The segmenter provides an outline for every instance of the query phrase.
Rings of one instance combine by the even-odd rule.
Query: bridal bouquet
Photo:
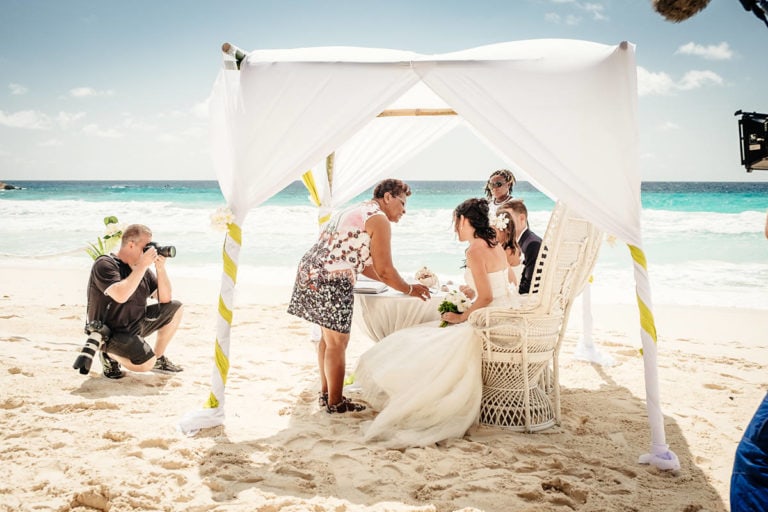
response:
[[[439,280],[436,274],[425,266],[419,270],[415,273],[415,277],[418,282],[423,285],[429,288],[437,288],[439,284]]]
[[[445,298],[438,307],[438,311],[441,313],[447,312],[462,313],[468,309],[471,304],[471,302],[464,293],[456,290],[453,290],[447,294]],[[449,322],[443,321],[439,324],[441,328],[447,326]]]
[[[113,216],[108,216],[103,219],[106,228],[105,233],[102,237],[97,238],[97,244],[89,243],[85,250],[89,254],[94,261],[100,256],[106,254],[115,247],[122,237],[124,227],[118,223],[117,217]]]

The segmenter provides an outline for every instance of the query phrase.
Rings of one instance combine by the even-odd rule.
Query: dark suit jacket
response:
[[[528,228],[522,234],[518,241],[523,257],[523,269],[519,286],[519,293],[524,294],[529,292],[535,265],[541,245],[542,239]]]

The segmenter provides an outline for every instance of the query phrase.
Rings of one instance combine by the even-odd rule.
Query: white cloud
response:
[[[717,45],[712,45],[704,46],[690,42],[679,47],[675,53],[678,54],[691,55],[701,57],[708,60],[730,60],[735,55],[727,42],[722,42]]]
[[[577,25],[581,22],[582,18],[576,15],[570,14],[563,17],[556,13],[551,12],[545,14],[545,21],[555,24],[564,24],[569,26],[573,26]]]
[[[637,66],[638,91],[638,95],[641,96],[657,94],[662,95],[669,94],[674,90],[675,86],[674,82],[668,74],[662,72],[656,73],[651,72],[642,67]]]
[[[605,6],[601,3],[589,2],[579,2],[575,0],[550,0],[551,3],[563,6],[568,6],[561,9],[566,9],[582,11],[588,13],[594,21],[605,21],[609,18],[604,14],[605,10]],[[582,21],[582,17],[576,14],[562,14],[555,12],[549,12],[545,14],[545,21],[555,24],[564,24],[572,26],[577,25]]]
[[[20,84],[12,83],[10,83],[9,86],[10,93],[13,95],[23,95],[27,93],[28,92],[28,88]]]
[[[723,79],[715,72],[708,70],[693,70],[685,73],[685,74],[678,84],[678,88],[681,90],[688,90],[697,89],[709,84],[722,85]]]
[[[63,144],[60,140],[53,138],[55,139],[49,139],[45,141],[39,143],[38,146],[43,147],[56,147],[63,146]]]
[[[640,66],[637,67],[638,89],[638,96],[657,95],[665,95],[672,94],[678,91],[686,91],[700,88],[709,85],[722,85],[723,81],[722,77],[712,71],[706,70],[701,71],[697,70],[688,71],[677,83],[671,76],[663,72],[655,73],[651,72]]]
[[[71,113],[63,112],[59,112],[55,119],[58,125],[62,128],[66,128],[72,123],[84,118],[86,114],[83,112]]]
[[[83,127],[82,131],[89,136],[93,136],[103,138],[120,138],[124,135],[118,131],[113,129],[104,129],[100,128],[97,124],[90,124]]]
[[[603,14],[605,9],[604,5],[596,3],[584,3],[580,4],[577,4],[579,7],[592,15],[592,19],[596,21],[606,21],[608,18]]]
[[[53,124],[49,116],[41,112],[29,110],[6,114],[5,112],[0,110],[0,125],[15,128],[20,128],[38,130],[50,130]]]
[[[70,90],[69,95],[76,98],[81,98],[97,96],[113,96],[115,91],[109,90],[100,91],[90,87],[78,87]]]
[[[123,127],[130,130],[146,132],[155,132],[159,130],[157,126],[136,118],[129,114],[123,114],[126,116],[122,124]]]
[[[54,117],[39,111],[26,110],[13,113],[6,113],[0,110],[0,125],[15,128],[33,129],[42,130],[48,130],[58,126],[61,128],[66,128],[72,123],[85,117],[85,112],[80,112],[74,113],[60,112]]]

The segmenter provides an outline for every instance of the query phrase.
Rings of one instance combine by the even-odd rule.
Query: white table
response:
[[[442,292],[432,293],[431,298],[425,301],[412,297],[400,292],[389,289],[385,292],[376,294],[355,293],[353,321],[354,325],[376,342],[395,331],[417,324],[440,319],[438,307],[446,294]]]

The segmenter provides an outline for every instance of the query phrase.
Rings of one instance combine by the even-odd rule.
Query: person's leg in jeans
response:
[[[731,512],[762,512],[768,510],[768,395],[766,395],[744,432],[735,454],[730,493]]]

